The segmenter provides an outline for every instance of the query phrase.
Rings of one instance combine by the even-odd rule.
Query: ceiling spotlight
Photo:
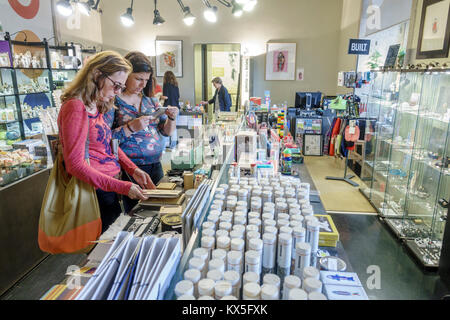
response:
[[[217,17],[216,13],[218,9],[216,8],[218,7],[214,6],[212,7],[208,7],[204,12],[204,18],[208,21],[212,23],[218,22],[217,21]]]
[[[257,3],[257,0],[249,0],[245,5],[244,3],[243,9],[248,12],[253,10]]]
[[[72,5],[71,5],[69,0],[59,0],[57,3],[57,9],[60,14],[66,17],[70,16],[73,12],[73,10]]]
[[[184,12],[184,16],[183,20],[186,25],[191,26],[195,21],[196,17],[190,12],[189,7],[186,7],[187,10]]]
[[[134,25],[134,19],[132,15],[133,7],[133,0],[132,0],[131,5],[124,14],[120,17],[121,19],[122,24],[127,27],[132,27],[130,26]]]
[[[232,0],[232,13],[235,17],[239,17],[242,16],[243,12],[243,7],[234,0]]]
[[[91,6],[95,5],[93,0],[88,0],[90,1],[86,2],[77,1],[77,6],[80,12],[86,16],[90,16]]]
[[[164,23],[165,21],[160,15],[159,10],[158,12],[156,5],[157,7],[157,0],[154,0],[155,8],[154,13],[154,17],[153,24],[156,25],[160,25]]]

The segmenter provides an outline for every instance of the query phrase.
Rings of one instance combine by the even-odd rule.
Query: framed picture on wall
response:
[[[266,60],[265,80],[296,80],[296,43],[267,43]]]
[[[450,23],[449,19],[450,11],[450,0],[424,0],[422,10],[417,52],[416,59],[445,58],[448,56],[450,40]]]
[[[183,61],[182,57],[183,51],[183,44],[182,40],[156,40],[156,77],[163,77],[166,71],[172,71],[176,77],[183,77],[183,67],[182,63]]]

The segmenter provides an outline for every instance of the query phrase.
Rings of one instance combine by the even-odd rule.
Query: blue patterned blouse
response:
[[[160,161],[162,154],[167,142],[166,139],[167,135],[163,134],[163,127],[167,119],[167,115],[163,115],[157,119],[151,120],[147,129],[134,133],[128,137],[125,134],[123,127],[129,122],[141,116],[149,114],[160,108],[159,103],[156,103],[151,99],[144,96],[141,105],[141,110],[137,110],[134,106],[128,104],[116,95],[115,105],[118,109],[113,109],[104,115],[104,120],[113,129],[113,139],[118,139],[120,147],[133,162],[137,165],[146,165],[156,163]]]

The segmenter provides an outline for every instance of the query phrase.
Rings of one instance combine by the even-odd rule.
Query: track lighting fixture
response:
[[[248,2],[244,4],[243,9],[248,12],[253,10],[257,3],[257,0],[249,0]]]
[[[57,3],[57,9],[60,14],[66,17],[70,16],[73,12],[73,10],[70,0],[59,0]]]
[[[235,17],[239,17],[242,16],[243,12],[243,7],[234,0],[231,1],[232,7],[232,13]]]
[[[133,8],[133,4],[134,0],[131,1],[131,6],[128,8],[127,9],[126,13],[125,13],[120,17],[121,19],[122,24],[127,27],[132,27],[130,26],[134,25],[134,19],[132,15]]]
[[[217,21],[217,17],[216,13],[218,9],[217,8],[216,6],[211,6],[211,5],[208,0],[203,0],[204,3],[207,8],[205,9],[204,14],[204,18],[208,21],[212,23],[218,22]]]
[[[86,16],[90,16],[91,8],[95,5],[94,0],[90,0],[86,2],[82,2],[79,0],[77,2],[77,6],[80,12]]]
[[[184,5],[181,0],[177,0],[183,12],[183,20],[186,25],[190,26],[194,23],[196,18],[191,12],[189,7],[184,6]]]
[[[155,8],[154,13],[154,17],[153,24],[156,25],[160,25],[164,23],[165,21],[160,15],[159,11],[157,9],[157,0],[154,0]]]

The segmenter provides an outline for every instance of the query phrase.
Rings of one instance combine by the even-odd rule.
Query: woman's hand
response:
[[[141,169],[137,168],[134,172],[132,177],[142,188],[147,189],[156,189],[156,187],[152,181],[149,175]]]
[[[177,116],[179,112],[179,111],[178,107],[170,106],[169,106],[165,113],[167,113],[165,114],[171,118],[175,119]]]
[[[133,132],[136,132],[144,130],[147,128],[148,128],[150,121],[150,116],[142,116],[140,117],[135,119],[129,122],[128,123],[129,128],[130,127]]]
[[[146,200],[149,198],[145,196],[144,195],[142,189],[137,185],[133,183],[129,191],[128,196],[130,199],[139,200]]]

